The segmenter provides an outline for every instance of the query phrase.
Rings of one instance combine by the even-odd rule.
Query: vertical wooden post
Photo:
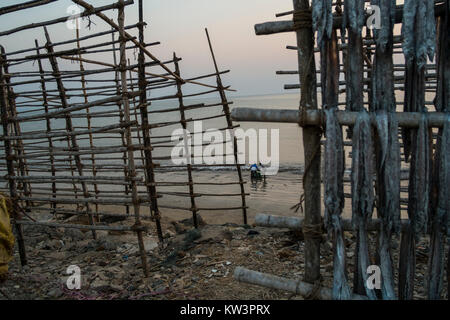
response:
[[[41,58],[37,58],[38,65],[40,76],[40,81],[42,93],[43,100],[43,104],[45,113],[48,113],[49,109],[48,97],[46,87],[44,75],[44,70],[42,64]],[[51,171],[52,177],[56,177],[56,173],[55,162],[53,152],[53,142],[51,137],[48,137],[49,156],[50,160]],[[46,117],[46,133],[51,133],[52,129],[51,128],[51,121],[49,117]],[[56,186],[56,181],[52,181],[52,198],[56,199],[56,195],[57,191]],[[40,55],[39,44],[37,40],[35,40],[36,52],[38,56]],[[52,213],[56,215],[56,202],[51,202],[51,206],[53,210]]]
[[[155,183],[155,180],[152,151],[148,116],[147,97],[147,84],[145,72],[145,54],[143,48],[145,47],[144,36],[143,5],[143,0],[139,0],[139,23],[138,27],[139,33],[139,42],[141,46],[140,48],[138,62],[139,81],[140,99],[140,103],[139,107],[141,116],[141,122],[142,132],[145,150],[145,163],[148,187],[147,188],[151,198],[151,208],[152,214],[155,220],[159,241],[162,242],[163,238],[160,220],[161,219],[157,201],[157,195]]]
[[[117,65],[116,49],[115,42],[115,30],[112,30],[112,46],[113,62],[116,67]],[[116,95],[120,95],[121,87],[119,79],[119,72],[115,70],[115,79],[114,77],[116,88]],[[117,101],[117,105],[119,113],[119,119],[122,123],[124,116],[122,106],[122,101]],[[127,152],[125,151],[122,156],[123,160],[124,168],[124,176],[127,177],[128,171],[126,167],[127,161]],[[121,136],[121,140],[124,147],[126,146],[125,135],[122,130],[120,134]],[[125,195],[128,196],[129,194],[129,184],[124,186],[125,191]],[[126,204],[126,214],[129,215],[130,213],[130,206]]]
[[[192,174],[192,162],[191,153],[187,149],[191,147],[187,143],[185,138],[186,157],[187,163],[187,169],[189,188],[190,197],[191,203],[191,208],[193,219],[193,224],[195,228],[198,228],[197,214],[198,210],[195,202],[194,189],[194,184]],[[183,83],[180,80],[176,79],[177,89],[177,94],[179,103],[179,107],[181,120],[181,124],[186,133],[187,128],[185,112],[184,108],[185,108],[183,99],[182,86]],[[175,74],[181,78],[181,75],[178,62],[178,58],[174,52],[173,57],[175,68]]]
[[[15,150],[18,157],[18,162],[20,175],[25,176],[29,175],[28,170],[25,154],[23,142],[21,139],[17,139],[12,146]],[[17,115],[14,90],[12,86],[7,87],[7,95],[10,117],[16,117]],[[31,197],[31,186],[30,182],[25,181],[21,183],[23,192],[26,197]],[[4,72],[4,76],[5,82],[8,86],[11,83],[7,63],[2,66]],[[21,136],[21,127],[19,121],[13,121],[12,125],[15,135]],[[32,205],[31,201],[27,200],[26,205],[27,210],[31,210],[30,209]]]
[[[304,220],[306,225],[319,225],[321,222],[321,178],[320,174],[321,154],[320,142],[321,134],[321,128],[314,126],[305,126],[302,128],[304,149],[305,171],[303,179],[303,184],[305,200]],[[304,27],[295,31],[297,39],[299,73],[301,88],[300,110],[313,109],[317,109],[316,76],[314,53],[314,35],[312,27]],[[313,237],[305,237],[305,273],[304,280],[311,283],[320,279],[320,239]],[[293,0],[294,11],[310,10],[309,0]]]
[[[231,113],[225,92],[216,60],[209,34],[207,29],[205,27],[205,30],[207,37],[210,50],[214,64],[215,69],[217,76],[216,75],[218,89],[221,99],[223,110],[226,117],[227,122],[227,126],[229,130],[233,130],[233,125],[231,117]],[[241,192],[242,205],[243,215],[243,223],[247,225],[247,208],[246,204],[244,183],[242,175],[241,166],[239,162],[238,155],[238,145],[236,136],[233,135],[234,156],[239,179],[239,181]]]
[[[125,15],[124,12],[124,0],[119,0],[118,21],[119,26],[120,54],[120,63],[119,67],[121,79],[121,89],[123,98],[122,103],[123,101],[124,118],[126,122],[130,122],[130,107],[128,91],[128,85],[126,71],[127,67],[126,54],[126,40],[124,28]],[[128,176],[130,180],[131,186],[133,204],[135,219],[135,227],[141,227],[140,212],[140,206],[136,182],[134,179],[136,175],[134,156],[134,150],[132,144],[132,135],[130,126],[127,126],[125,133],[125,137],[128,153]],[[144,276],[149,277],[149,271],[146,256],[145,248],[143,240],[143,232],[140,228],[136,230]]]
[[[88,103],[88,94],[86,88],[86,80],[84,74],[83,74],[85,70],[82,58],[81,50],[80,50],[79,57],[80,59],[79,64],[81,75],[81,83],[84,99],[84,103]],[[97,175],[96,164],[94,152],[94,147],[93,136],[91,132],[89,134],[89,144],[92,151],[91,155],[92,171],[93,176],[96,177]],[[76,27],[77,48],[81,49],[79,32],[79,23],[77,18],[76,21]],[[86,108],[86,117],[88,130],[91,130],[92,126],[91,125],[91,117],[90,113],[89,108]],[[99,190],[97,183],[94,182],[94,186],[95,198],[98,199]],[[98,214],[98,202],[95,205],[95,210],[97,215],[97,219],[99,219]]]
[[[49,56],[49,61],[52,67],[53,75],[56,80],[58,90],[62,108],[64,109],[68,107],[68,105],[66,93],[61,76],[61,74],[56,57],[51,53],[54,53],[53,47],[48,31],[44,26],[45,36],[47,41],[46,46],[47,51],[50,55]],[[76,136],[72,135],[70,138],[71,146],[71,150],[75,151],[74,157],[77,168],[78,174],[83,177],[83,166],[81,158],[78,153],[79,149]],[[65,115],[66,129],[69,132],[73,132],[73,126],[71,117],[70,113]],[[94,219],[88,202],[87,201],[85,205],[86,209],[86,213],[88,216],[90,225],[95,225]],[[89,198],[89,193],[88,188],[85,182],[81,181],[81,184],[84,198]],[[92,234],[94,239],[96,239],[96,231],[92,229]]]
[[[8,137],[12,129],[11,123],[9,119],[8,96],[5,78],[3,71],[3,68],[6,63],[5,49],[0,46],[1,53],[0,56],[0,110],[4,137]],[[22,226],[15,223],[15,215],[18,211],[17,194],[17,190],[15,181],[12,178],[8,179],[11,199],[13,204],[13,210],[12,217],[16,231],[19,249],[19,253],[22,267],[27,264],[27,257],[24,242]],[[11,177],[15,176],[14,161],[12,153],[12,149],[11,140],[5,139],[4,144],[8,175]]]

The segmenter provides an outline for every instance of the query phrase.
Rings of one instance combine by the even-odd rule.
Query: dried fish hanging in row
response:
[[[351,184],[352,200],[352,221],[353,227],[357,232],[357,240],[355,258],[354,292],[366,296],[372,300],[377,299],[374,290],[367,288],[366,284],[368,278],[367,269],[370,264],[367,229],[368,223],[372,217],[374,202],[373,179],[373,142],[370,116],[364,108],[359,114],[354,127],[352,147],[352,159]]]
[[[317,40],[320,50],[321,61],[322,103],[326,116],[325,170],[325,223],[328,230],[332,235],[333,239],[334,258],[333,287],[333,298],[341,300],[349,299],[351,295],[346,268],[346,257],[343,233],[341,222],[341,215],[344,205],[343,177],[345,166],[345,161],[343,144],[342,129],[336,117],[338,102],[339,78],[339,53],[336,29],[333,30],[333,17],[331,1],[323,0],[313,1],[312,11],[313,29],[318,32]]]
[[[364,108],[363,93],[363,88],[362,86],[364,75],[363,42],[362,37],[362,29],[365,23],[364,8],[364,2],[357,0],[345,0],[344,5],[344,12],[341,32],[344,36],[347,27],[348,31],[348,48],[346,51],[345,72],[346,88],[346,111],[360,111]],[[352,129],[349,127],[348,134],[348,138],[352,139]]]
[[[362,85],[364,76],[363,43],[362,38],[362,29],[365,23],[364,8],[364,2],[356,0],[345,0],[344,5],[344,11],[341,32],[341,38],[345,38],[346,29],[348,29],[348,48],[343,55],[345,57],[346,107],[346,111],[359,111],[364,110],[363,91]],[[367,263],[369,256],[365,226],[366,220],[371,218],[373,207],[373,189],[371,189],[372,196],[365,195],[370,198],[364,201],[372,202],[372,204],[366,203],[366,211],[371,207],[370,212],[359,212],[363,208],[359,208],[361,199],[355,192],[363,192],[357,188],[352,190],[352,207],[357,211],[353,211],[354,222],[354,226],[356,230],[356,243],[354,263],[355,267],[353,282],[353,291],[358,294],[365,295],[373,299],[377,297],[372,295],[372,290],[367,290],[365,285],[367,278]],[[358,163],[368,156],[372,157],[373,153],[372,147],[372,139],[370,136],[370,142],[359,142],[359,139],[369,139],[365,131],[365,117],[361,114],[357,119],[363,123],[356,125],[355,123],[355,128],[349,127],[347,131],[347,137],[352,140],[353,134],[353,130],[358,130],[356,141],[353,141],[354,145],[353,149],[358,155],[358,159],[352,161],[352,175],[355,169],[355,176],[352,176],[352,187],[359,181],[353,181],[361,174],[361,170],[372,170],[372,162],[367,169],[361,167],[363,162]],[[355,223],[355,214],[360,214],[364,215],[359,219],[365,223]],[[369,130],[371,130],[370,123],[369,124]],[[361,145],[364,149],[359,149]],[[358,146],[354,146],[356,142]]]
[[[341,222],[341,215],[344,205],[343,176],[344,175],[345,163],[343,145],[342,129],[336,117],[336,108],[324,110],[326,117],[325,167],[325,193],[324,197],[325,207],[325,225],[328,231],[332,234],[333,238],[334,269],[333,276],[333,299],[346,300],[350,299],[351,295],[346,268],[346,256],[343,233]]]
[[[429,226],[431,230],[430,248],[428,265],[427,282],[428,297],[430,300],[441,299],[443,287],[444,269],[444,253],[447,234],[448,216],[448,212],[450,212],[450,193],[447,188],[450,183],[450,118],[449,116],[443,128],[439,130],[435,149],[431,187],[431,204],[429,222]],[[446,14],[439,18],[437,42],[437,59],[436,57],[438,79],[435,105],[437,112],[450,112],[450,39],[449,20],[450,0],[445,2],[447,7]]]
[[[376,188],[377,192],[377,213],[382,222],[378,236],[378,262],[380,266],[382,279],[381,295],[384,300],[392,300],[397,298],[395,291],[395,287],[393,271],[394,270],[391,252],[391,242],[392,234],[400,232],[400,175],[401,169],[400,148],[398,140],[398,123],[395,112],[388,112],[384,110],[378,110],[376,113],[376,122],[377,144],[376,160],[377,178]]]
[[[400,159],[395,156],[399,153],[397,135],[398,126],[392,113],[396,111],[396,104],[394,82],[393,47],[394,47],[393,30],[395,23],[396,0],[372,0],[370,4],[380,6],[381,24],[380,29],[374,29],[375,50],[372,67],[372,77],[369,104],[370,112],[376,112],[377,133],[375,141],[376,181],[375,185],[377,198],[376,208],[378,216],[382,221],[378,236],[378,240],[376,260],[381,269],[382,281],[382,286],[380,294],[383,299],[396,299],[394,284],[390,243],[393,230],[399,215],[399,205],[400,179]],[[389,175],[396,171],[392,177]]]
[[[402,46],[405,57],[405,89],[404,112],[422,112],[425,107],[425,66],[427,62],[427,55],[430,60],[433,60],[435,49],[436,27],[434,13],[434,2],[426,0],[407,0],[404,5],[402,26],[403,44]],[[413,130],[409,129],[402,129],[405,153],[405,161],[408,161],[412,151],[411,147]]]
[[[405,157],[406,162],[410,158],[410,173],[408,191],[408,214],[411,224],[402,234],[400,257],[399,295],[400,299],[412,299],[414,292],[415,254],[416,240],[418,236],[426,231],[428,222],[430,193],[432,136],[428,127],[425,104],[425,67],[428,59],[433,60],[435,51],[436,27],[434,13],[434,1],[406,1],[404,6],[402,26],[403,50],[405,57],[406,72],[405,77],[405,89],[404,112],[423,112],[418,129],[402,129]]]

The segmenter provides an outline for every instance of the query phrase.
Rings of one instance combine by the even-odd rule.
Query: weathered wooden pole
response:
[[[208,30],[205,27],[205,30],[207,37],[210,50],[214,64],[215,69],[217,76],[216,75],[217,83],[221,99],[223,110],[226,117],[228,129],[233,131],[233,126],[229,104],[225,92],[223,84],[221,78],[220,73],[215,56]],[[241,193],[242,206],[243,214],[243,223],[247,225],[247,208],[245,196],[245,191],[241,168],[241,164],[239,162],[237,137],[233,135],[233,150],[236,167],[238,174]]]
[[[88,104],[88,95],[86,83],[86,79],[83,73],[85,72],[84,64],[83,64],[81,51],[80,50],[79,56],[80,60],[79,65],[81,76],[81,86],[84,98],[84,103]],[[77,49],[81,50],[80,37],[79,27],[80,29],[78,18],[76,21],[76,29]],[[92,130],[92,123],[89,108],[86,108],[86,117],[88,130]],[[92,173],[94,177],[97,175],[95,156],[93,152],[91,155]],[[92,132],[89,132],[89,144],[92,149],[94,149],[94,144]],[[94,183],[95,198],[98,199],[99,192],[98,185]],[[98,204],[95,204],[95,209],[98,219]]]
[[[147,92],[147,85],[145,69],[145,53],[143,49],[144,45],[145,47],[144,34],[143,0],[139,0],[139,23],[138,27],[139,33],[139,44],[141,45],[138,58],[139,64],[139,80],[140,100],[139,98],[140,108],[142,133],[145,149],[144,153],[145,155],[146,181],[148,185],[147,189],[151,199],[151,213],[154,218],[158,236],[160,242],[164,241],[163,240],[162,230],[160,221],[161,217],[157,200],[157,194],[155,184],[155,176],[154,171],[153,156],[151,148],[151,143],[148,113]]]
[[[43,104],[45,113],[49,113],[49,107],[48,96],[45,81],[44,75],[44,71],[41,59],[39,57],[37,60],[40,75]],[[48,137],[49,158],[50,162],[50,170],[53,178],[56,176],[55,158],[53,154],[53,142],[51,137]],[[52,134],[51,120],[48,116],[46,119],[46,134]],[[57,191],[56,186],[56,182],[52,182],[52,197],[56,199],[56,195]],[[39,44],[37,38],[35,41],[36,50],[36,54],[40,56]],[[55,214],[56,212],[56,204],[55,202],[51,204],[52,209],[53,209],[52,213]]]
[[[55,76],[58,91],[61,102],[62,109],[65,109],[69,107],[67,99],[66,92],[61,76],[61,74],[56,57],[53,55],[54,51],[50,36],[45,26],[44,28],[45,36],[47,41],[46,46],[47,51],[49,54],[48,58],[51,65],[54,78]],[[69,147],[71,151],[75,151],[74,157],[77,169],[79,176],[83,176],[83,166],[81,158],[79,154],[79,148],[76,135],[72,135],[69,139],[70,139]],[[66,132],[74,132],[72,121],[70,113],[66,113],[65,116]],[[94,219],[88,203],[86,203],[85,206],[89,221],[90,225],[95,225]],[[82,189],[84,198],[89,198],[89,193],[88,188],[85,182],[81,182]],[[97,238],[95,230],[92,230],[93,239]]]
[[[7,137],[12,131],[12,123],[9,119],[8,96],[5,78],[3,71],[3,67],[6,62],[5,52],[4,48],[0,46],[0,84],[2,85],[0,89],[0,111],[4,137]],[[21,265],[23,266],[27,264],[27,259],[23,235],[23,231],[21,226],[15,223],[16,218],[15,215],[18,211],[17,189],[15,180],[9,178],[9,185],[10,195],[12,199],[13,209],[12,219],[16,230],[16,234],[18,242]],[[13,177],[15,176],[14,163],[14,157],[12,153],[12,146],[10,140],[4,140],[4,146],[7,166],[8,176]]]
[[[185,153],[187,164],[187,171],[189,186],[189,191],[191,204],[191,208],[193,220],[193,224],[195,228],[198,228],[198,222],[197,215],[198,209],[196,205],[194,191],[194,185],[192,173],[192,159],[190,149],[190,147],[187,142],[187,139],[184,139],[185,145]],[[184,102],[182,88],[183,82],[176,80],[177,93],[179,104],[180,116],[182,128],[186,133],[187,127]],[[181,75],[177,57],[174,52],[173,56],[175,68],[175,72],[181,79]]]
[[[127,71],[126,50],[126,44],[127,40],[124,29],[125,14],[124,11],[124,0],[119,0],[118,21],[118,28],[120,35],[120,56],[119,65],[121,81],[121,91],[123,98],[123,103],[124,117],[125,121],[130,121],[130,107],[128,91],[126,69]],[[131,181],[131,188],[136,227],[141,227],[140,211],[140,207],[136,181],[133,179],[136,175],[134,155],[134,150],[132,144],[132,135],[130,127],[126,127],[125,136],[128,153],[128,177]],[[149,271],[143,239],[143,233],[141,229],[136,231],[144,276],[149,277]],[[152,197],[152,204],[154,200]]]
[[[297,17],[306,16],[310,13],[310,9],[309,0],[293,0],[294,10],[302,15],[294,15],[294,24],[298,26],[295,31],[297,39],[299,76],[301,87],[301,91],[300,108],[301,112],[317,108],[316,75],[314,55],[314,35],[312,27],[312,22],[309,26],[303,22],[297,20]],[[321,225],[321,180],[320,175],[321,153],[320,138],[321,140],[321,127],[304,125],[302,129],[304,149],[305,169],[303,180],[304,197],[305,201],[304,208],[304,223],[311,227]],[[320,239],[306,232],[305,237],[305,270],[304,281],[314,283],[320,279]]]

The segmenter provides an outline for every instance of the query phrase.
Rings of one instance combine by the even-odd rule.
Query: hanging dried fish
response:
[[[343,29],[348,28],[348,43],[346,67],[346,110],[351,111],[360,111],[363,107],[363,74],[364,67],[363,52],[362,29],[365,23],[364,6],[364,2],[359,0],[344,0],[345,7],[343,19]]]
[[[406,63],[404,112],[422,112],[425,107],[425,66],[427,62],[427,57],[431,60],[433,60],[436,47],[436,28],[434,12],[434,2],[426,0],[406,0],[404,6],[402,28],[403,43],[402,45]],[[411,147],[413,130],[403,128],[402,135],[404,145],[405,161],[408,161],[412,151]]]
[[[449,142],[450,138],[449,127],[450,127],[448,118],[442,129],[439,129],[433,167],[433,176],[431,196],[432,196],[431,203],[432,207],[430,211],[431,227],[430,255],[427,278],[428,282],[428,299],[440,299],[443,290],[444,258],[445,240],[447,235],[448,213],[450,210],[450,196],[448,186],[450,182],[449,174],[450,152]],[[437,65],[437,72],[438,76],[436,97],[435,104],[436,110],[440,112],[450,112],[450,32],[449,28],[450,8],[450,1],[446,0],[445,4],[449,10],[445,10],[445,15],[439,18],[438,32]],[[450,269],[450,258],[449,262],[447,273]],[[450,293],[450,280],[448,280],[449,285],[448,289]],[[446,276],[450,279],[450,273]]]
[[[402,45],[407,64],[409,64],[416,60],[417,65],[421,68],[425,66],[427,61],[427,55],[430,60],[433,60],[436,46],[436,26],[434,12],[434,1],[424,0],[406,0],[404,4],[402,27],[403,45]]]
[[[408,214],[411,225],[407,230],[403,232],[401,245],[400,256],[399,295],[401,299],[412,299],[413,295],[415,264],[415,249],[416,237],[420,234],[426,232],[429,210],[429,190],[431,170],[430,157],[430,145],[427,115],[424,112],[419,123],[419,128],[413,134],[412,154],[408,189],[409,193],[408,204]]]
[[[450,112],[450,0],[446,0],[445,3],[447,9],[444,16],[439,17],[439,31],[438,40],[439,38],[437,53],[437,71],[438,77],[436,98],[435,102],[436,110],[440,112]]]
[[[353,290],[358,293],[367,296],[373,300],[377,299],[374,289],[368,289],[366,285],[368,277],[367,269],[370,264],[367,231],[367,225],[372,216],[374,200],[373,183],[373,145],[371,124],[370,117],[367,111],[363,110],[358,115],[354,128],[353,143],[351,184],[352,194],[352,221],[354,229],[358,232],[358,240],[357,251],[355,257],[355,278],[359,279],[354,282],[357,287]]]
[[[330,39],[324,39],[321,44],[320,48],[321,60],[321,71],[322,93],[323,105],[333,107],[337,107],[338,102],[339,80],[339,51],[338,46],[337,35],[336,30],[333,30]]]
[[[414,278],[416,265],[415,242],[414,234],[413,230],[412,225],[409,224],[402,232],[400,249],[399,264],[399,279],[398,284],[399,300],[412,300],[414,295]]]
[[[395,23],[395,18],[396,0],[372,0],[370,4],[380,7],[380,29],[376,28],[374,30],[374,37],[376,41],[377,47],[381,52],[385,52],[390,50],[388,49],[392,47],[392,29]]]
[[[434,165],[434,182],[432,186],[435,192],[436,200],[430,211],[431,219],[431,235],[430,252],[428,264],[428,272],[427,276],[428,284],[428,298],[431,300],[441,299],[443,286],[444,264],[444,253],[448,222],[448,212],[450,212],[450,192],[448,187],[450,184],[450,116],[449,114],[443,128],[439,133],[436,149]]]
[[[376,111],[377,143],[377,212],[382,221],[378,241],[378,258],[381,269],[382,279],[382,283],[381,294],[384,300],[391,300],[396,299],[393,271],[393,264],[391,254],[391,238],[393,232],[398,232],[400,227],[400,150],[398,140],[398,122],[395,113],[382,110]]]
[[[333,285],[333,298],[339,300],[347,300],[351,296],[346,269],[346,257],[343,234],[341,223],[341,215],[344,204],[343,177],[345,165],[343,145],[342,129],[336,117],[336,108],[324,109],[326,117],[326,133],[325,156],[325,193],[324,197],[325,207],[325,223],[328,230],[333,236],[334,260]]]
[[[414,133],[413,150],[415,151],[412,156],[411,163],[409,185],[408,212],[414,231],[416,235],[426,232],[428,219],[429,190],[431,170],[430,159],[430,141],[429,136],[428,121],[426,113],[423,113],[420,122],[418,130]]]
[[[394,86],[393,61],[392,52],[393,54],[393,28],[395,20],[395,0],[372,0],[371,4],[380,6],[381,16],[381,29],[374,29],[374,36],[376,43],[376,47],[373,65],[373,75],[371,85],[370,110],[373,111],[378,110],[395,111],[396,108]]]
[[[313,0],[312,5],[312,10],[313,30],[318,32],[317,38],[317,42],[320,46],[324,37],[330,39],[333,28],[333,20],[332,5],[332,1],[328,0]]]
[[[348,27],[348,48],[346,51],[345,73],[346,81],[346,111],[360,111],[363,107],[363,89],[364,67],[363,52],[362,29],[365,23],[364,8],[364,2],[356,0],[345,0],[345,7],[343,19],[343,30],[345,33],[345,28]],[[349,128],[347,132],[350,140],[352,136],[352,128]]]

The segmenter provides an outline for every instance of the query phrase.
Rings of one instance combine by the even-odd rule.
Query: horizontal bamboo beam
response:
[[[287,291],[297,295],[308,296],[314,291],[314,285],[300,280],[289,279],[272,275],[250,270],[242,267],[237,267],[234,272],[234,278],[239,282],[241,282],[256,285],[271,289]],[[332,289],[321,286],[317,293],[317,298],[321,300],[332,300]],[[367,300],[367,297],[356,294],[352,294],[352,300]]]
[[[288,32],[294,32],[294,24],[293,20],[287,20],[285,21],[278,21],[261,23],[254,26],[256,36],[257,35],[267,35]],[[403,6],[398,6],[396,9],[396,15],[395,17],[396,23],[401,23],[403,18]],[[440,16],[444,14],[446,10],[445,4],[439,4],[435,6],[435,16]],[[335,15],[333,21],[333,28],[336,29],[341,28],[342,24],[342,16]]]
[[[42,133],[24,134],[20,136],[0,136],[0,141],[7,140],[34,140],[39,139],[60,137],[77,136],[90,134],[97,133],[101,133],[106,132],[110,130],[117,129],[137,125],[137,121],[132,121],[128,122],[123,122],[118,124],[106,126],[90,130],[75,131],[69,132],[66,131],[62,132],[48,132]]]
[[[234,108],[231,114],[233,120],[240,122],[264,122],[287,123],[300,123],[300,117],[301,113],[299,110],[283,109],[271,109],[249,108]],[[423,113],[411,112],[398,112],[396,116],[400,127],[416,128],[419,124],[422,114]],[[325,116],[321,110],[307,110],[304,123],[307,125],[319,126],[324,124]],[[444,121],[450,121],[449,115],[445,113],[434,112],[427,113],[429,127],[443,127]],[[354,126],[359,112],[338,111],[337,116],[338,120],[341,125],[350,126]],[[375,115],[371,113],[372,123],[375,124]]]
[[[3,7],[0,8],[0,15],[2,15],[22,10],[35,7],[45,5],[54,2],[58,1],[56,0],[35,0],[24,3],[18,4]]]
[[[82,230],[94,230],[117,231],[136,231],[140,230],[145,231],[148,229],[144,226],[130,226],[132,227],[126,226],[112,226],[94,225],[96,226],[87,225],[71,224],[57,223],[38,221],[37,222],[21,220],[16,220],[15,223],[21,225],[36,225],[57,228],[77,229]]]
[[[300,217],[285,216],[281,216],[265,214],[257,214],[255,217],[254,224],[259,227],[280,228],[285,228],[293,230],[301,230],[302,228],[304,219]],[[369,221],[367,227],[367,231],[379,231],[381,226],[381,219],[373,219]],[[341,219],[342,229],[345,231],[354,231],[351,219]],[[406,229],[410,223],[407,219],[401,220],[401,225],[402,229]],[[325,232],[325,228],[323,228],[324,234]],[[449,230],[450,233],[450,227]]]
[[[73,17],[71,16],[63,17],[47,21],[37,23],[33,23],[8,30],[0,32],[0,37],[16,33],[20,31],[37,28],[40,27],[47,26],[59,23],[64,23]],[[89,15],[97,14],[103,11],[114,9],[116,9],[121,5],[117,3],[100,7],[94,8],[85,11],[80,14],[80,17],[91,16]],[[125,6],[133,4],[134,2],[133,0],[129,0],[124,3]]]

